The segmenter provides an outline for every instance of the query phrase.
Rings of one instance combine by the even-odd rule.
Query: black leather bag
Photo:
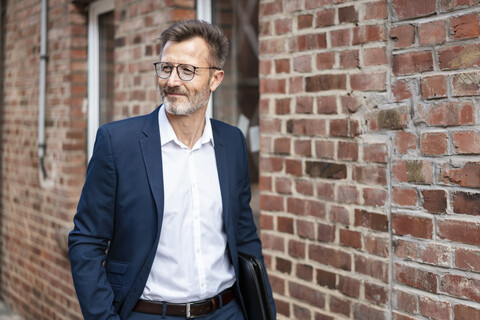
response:
[[[248,320],[273,320],[272,308],[271,307],[266,283],[266,279],[261,262],[257,257],[239,252],[239,265],[240,277],[239,282],[241,294],[246,307]]]

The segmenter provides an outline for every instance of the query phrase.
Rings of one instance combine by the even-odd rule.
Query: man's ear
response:
[[[210,79],[210,89],[212,92],[215,91],[222,81],[224,77],[224,71],[222,70],[215,70],[213,73],[211,78]]]

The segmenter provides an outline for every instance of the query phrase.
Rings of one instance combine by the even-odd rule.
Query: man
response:
[[[228,42],[219,28],[202,21],[180,21],[161,34],[162,49],[160,62],[154,64],[163,105],[149,115],[114,122],[99,128],[92,158],[89,164],[85,183],[74,220],[75,226],[69,237],[69,254],[75,287],[85,319],[184,319],[190,317],[205,319],[244,319],[244,307],[237,283],[238,275],[238,252],[244,252],[258,257],[263,261],[260,241],[257,235],[250,206],[250,187],[245,139],[238,129],[217,121],[205,118],[210,95],[222,81],[224,73],[222,69],[228,50]],[[272,291],[268,284],[270,299],[273,307]]]

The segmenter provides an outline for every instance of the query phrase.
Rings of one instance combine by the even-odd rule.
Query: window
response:
[[[211,22],[221,27],[230,42],[230,53],[224,68],[226,74],[222,83],[213,95],[212,116],[217,119],[239,127],[246,136],[249,154],[249,163],[252,186],[252,200],[251,205],[258,223],[259,209],[258,171],[259,153],[259,116],[258,111],[259,105],[258,48],[258,0],[214,0],[206,1],[198,0],[197,5],[197,18]]]
[[[113,120],[114,67],[114,34],[115,30],[114,25],[114,0],[101,0],[92,3],[89,8],[88,49],[88,142],[88,160],[92,155],[96,132],[99,126],[104,124]]]

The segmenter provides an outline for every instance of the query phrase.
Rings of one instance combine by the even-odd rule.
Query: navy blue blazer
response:
[[[115,319],[126,319],[131,312],[142,293],[152,266],[162,227],[164,204],[169,199],[164,199],[161,149],[157,109],[150,114],[118,121],[102,126],[98,130],[93,155],[89,163],[85,182],[74,219],[74,228],[69,235],[69,255],[74,284],[83,314],[86,320]],[[260,239],[257,234],[249,202],[251,197],[245,137],[239,129],[215,120],[211,120],[215,146],[215,154],[222,198],[224,226],[227,236],[227,249],[238,280],[238,251],[256,255],[263,262]],[[236,296],[242,307],[243,303],[237,285]],[[268,283],[271,302],[274,309],[272,291]]]

